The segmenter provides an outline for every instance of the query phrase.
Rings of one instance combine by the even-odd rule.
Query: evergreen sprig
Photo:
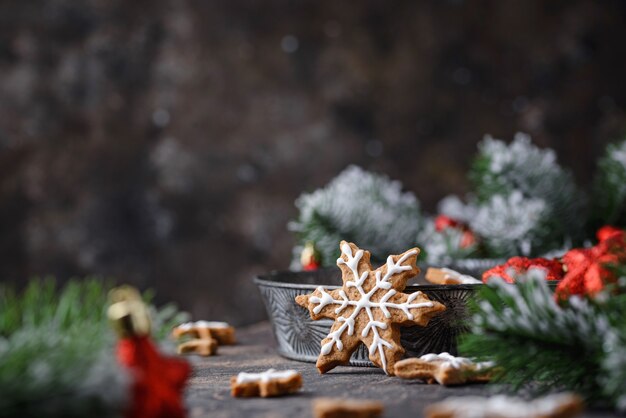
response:
[[[433,219],[427,219],[423,228],[418,235],[417,240],[417,245],[423,250],[419,258],[432,265],[443,265],[457,259],[464,259],[479,255],[479,246],[474,242],[465,244],[465,232],[460,228],[449,228],[439,231],[437,230]]]
[[[567,241],[580,242],[584,231],[581,220],[585,217],[585,203],[584,196],[578,189],[570,172],[562,168],[557,162],[555,152],[550,149],[541,149],[532,144],[529,136],[518,132],[510,144],[488,136],[478,145],[479,151],[468,176],[472,182],[479,212],[483,206],[488,210],[499,196],[504,203],[514,192],[521,196],[517,205],[532,205],[542,204],[541,216],[527,222],[533,222],[532,227],[528,227],[527,240],[532,246],[529,253],[524,255],[536,256],[562,245]],[[486,243],[491,250],[501,248],[500,242],[490,242],[493,238],[498,241],[506,241],[508,232],[506,227],[499,231],[494,231],[493,224],[484,232],[481,224],[472,225],[478,235],[485,235]],[[495,254],[510,256],[524,254],[514,245],[510,254]],[[495,212],[488,215],[493,219],[508,215],[502,211],[499,215]]]
[[[603,225],[608,224],[622,227],[626,226],[626,139],[622,142],[608,145],[605,154],[599,161],[596,175],[594,181],[592,197],[592,212],[590,225],[590,229],[594,230]]]
[[[411,192],[403,192],[400,181],[393,181],[385,176],[366,171],[356,166],[349,166],[326,186],[311,193],[302,194],[296,201],[299,212],[298,219],[289,224],[290,229],[296,233],[299,240],[294,252],[294,265],[297,266],[301,250],[307,242],[312,242],[320,253],[322,265],[327,266],[334,265],[340,254],[338,244],[342,240],[351,241],[370,251],[375,261],[384,261],[389,254],[397,254],[414,245],[416,237],[422,223],[418,200]]]
[[[626,326],[622,323],[626,309],[626,296],[608,294],[594,300],[573,297],[562,307],[554,301],[552,292],[540,271],[531,270],[525,277],[519,277],[516,285],[510,285],[498,280],[492,281],[480,291],[472,306],[472,331],[461,339],[460,351],[465,355],[492,360],[500,367],[495,381],[509,383],[514,391],[525,387],[540,393],[557,390],[567,390],[577,392],[593,403],[608,404],[618,408],[626,408],[626,373],[623,368],[626,363]]]
[[[11,286],[0,284],[0,417],[33,417],[49,416],[70,417],[97,416],[119,416],[128,398],[128,376],[117,364],[114,351],[115,337],[106,318],[107,295],[113,284],[93,278],[69,282],[60,288],[52,278],[32,280],[23,292],[19,293]],[[186,316],[170,306],[155,311],[157,319],[154,323],[154,336],[164,336],[175,322],[184,321]]]
[[[468,175],[473,187],[463,203],[458,197],[448,197],[441,201],[439,213],[462,223],[472,231],[477,241],[471,247],[459,245],[460,231],[433,231],[432,219],[421,213],[417,198],[411,192],[403,192],[401,184],[382,175],[371,173],[354,166],[348,167],[327,185],[311,193],[302,194],[296,201],[300,216],[288,226],[298,235],[291,268],[301,268],[299,259],[305,244],[311,242],[320,253],[322,266],[332,266],[339,254],[338,243],[343,239],[354,242],[371,251],[374,261],[383,261],[388,254],[398,253],[415,244],[421,247],[427,262],[440,263],[471,257],[504,258],[522,255],[531,257],[562,254],[562,249],[578,245],[591,238],[600,226],[608,224],[626,227],[626,141],[607,147],[606,154],[599,163],[593,193],[584,193],[578,188],[570,171],[560,166],[554,150],[537,148],[527,134],[517,133],[510,144],[487,135],[478,145],[478,151]]]
[[[493,195],[489,201],[477,205],[474,216],[469,223],[471,228],[481,239],[486,253],[492,258],[505,258],[517,255],[529,256],[536,255],[555,247],[558,241],[550,241],[550,230],[547,224],[550,213],[545,201],[541,199],[525,197],[519,190],[513,190],[507,195]]]

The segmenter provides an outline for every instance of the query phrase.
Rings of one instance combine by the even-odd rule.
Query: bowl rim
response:
[[[312,291],[322,286],[326,289],[338,289],[342,287],[341,285],[319,284],[310,284],[292,283],[281,281],[272,280],[271,277],[286,274],[297,274],[308,273],[297,271],[286,270],[282,271],[272,271],[269,273],[256,275],[253,279],[253,281],[256,285],[261,286],[302,290],[308,290]],[[419,284],[414,284],[406,286],[405,291],[418,291],[422,290],[429,291],[454,290],[475,290],[483,286],[484,286],[483,282],[476,284],[462,284],[450,285],[428,284],[423,285]]]

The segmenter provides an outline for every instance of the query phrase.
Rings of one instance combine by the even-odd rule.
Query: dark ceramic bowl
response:
[[[276,272],[254,278],[259,288],[267,310],[278,346],[279,354],[290,359],[315,363],[320,351],[320,341],[328,335],[332,324],[331,320],[312,321],[307,310],[295,303],[296,295],[312,293],[320,284],[329,289],[338,288],[341,281],[341,272],[336,268],[307,272]],[[415,326],[401,328],[401,342],[408,356],[416,357],[424,354],[446,352],[457,354],[456,340],[458,335],[468,330],[465,322],[467,318],[466,301],[481,284],[473,285],[429,285],[407,286],[405,293],[411,293],[420,290],[431,299],[443,303],[447,309],[432,319],[426,327]],[[351,357],[350,366],[373,366],[368,357],[367,348],[362,344]]]

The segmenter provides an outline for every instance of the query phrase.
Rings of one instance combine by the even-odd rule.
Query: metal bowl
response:
[[[254,280],[258,286],[266,307],[277,343],[279,354],[290,359],[308,362],[315,362],[319,354],[321,341],[330,331],[333,320],[311,320],[309,312],[294,301],[296,296],[310,293],[321,285],[331,289],[338,288],[341,281],[340,271],[336,268],[319,270],[312,272],[275,272],[265,275],[257,276]],[[430,299],[438,301],[445,305],[447,309],[432,319],[426,327],[415,326],[401,328],[401,342],[408,356],[414,357],[429,353],[447,352],[457,354],[457,336],[467,331],[466,321],[467,317],[466,301],[482,284],[473,285],[412,285],[405,288],[405,293],[412,293],[419,290],[426,294]],[[373,366],[368,357],[368,349],[362,344],[352,355],[350,366]]]

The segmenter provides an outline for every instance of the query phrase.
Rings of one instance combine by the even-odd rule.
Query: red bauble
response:
[[[625,232],[624,230],[608,225],[606,225],[599,229],[596,234],[597,239],[600,243],[606,241],[615,239],[616,240],[624,240]]]
[[[304,247],[302,251],[300,259],[302,268],[305,271],[313,271],[319,269],[321,265],[321,260],[320,254],[313,242],[307,242]]]
[[[307,264],[303,265],[303,271],[314,271],[320,268],[320,263],[315,260],[313,260]]]
[[[473,232],[469,230],[465,230],[462,235],[460,243],[460,248],[466,248],[470,247],[476,243],[476,238]]]
[[[436,232],[440,232],[448,228],[458,228],[462,224],[458,221],[445,215],[438,215],[435,219],[434,223]]]
[[[118,343],[117,350],[118,361],[129,370],[132,378],[132,396],[131,403],[125,414],[126,418],[184,418],[186,414],[182,397],[182,392],[191,371],[189,364],[183,360],[175,358],[162,356],[156,349],[149,337],[143,336],[134,336],[121,339]]]

